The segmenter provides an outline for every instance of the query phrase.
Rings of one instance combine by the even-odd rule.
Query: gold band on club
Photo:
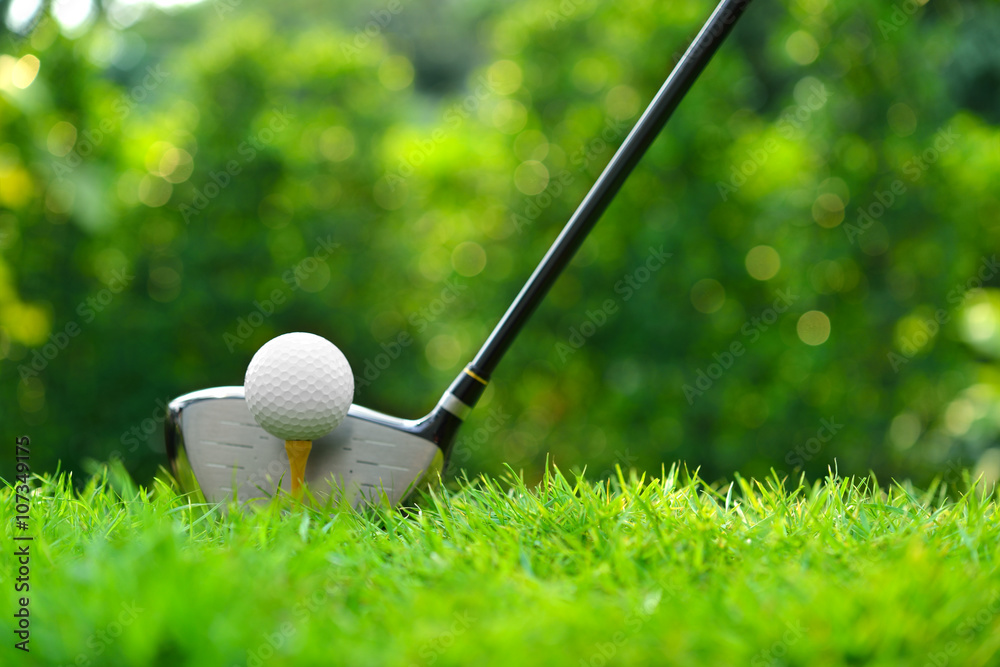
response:
[[[488,385],[488,381],[482,378],[467,367],[464,370],[465,373],[485,386]]]

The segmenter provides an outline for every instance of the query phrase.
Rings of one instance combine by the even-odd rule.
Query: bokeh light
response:
[[[771,279],[776,275],[780,269],[781,265],[780,255],[773,247],[765,245],[761,245],[753,248],[747,253],[745,260],[746,269],[750,276],[757,280],[764,281]]]
[[[11,73],[11,82],[17,88],[24,89],[28,87],[35,81],[40,69],[40,61],[35,55],[27,54],[18,60],[14,66]]]
[[[619,85],[611,89],[608,93],[605,102],[605,107],[609,115],[617,119],[623,120],[632,118],[640,111],[641,101],[638,94],[632,87],[625,85]]]
[[[514,93],[521,87],[523,78],[521,67],[515,62],[511,60],[499,60],[490,66],[487,73],[488,78],[495,93],[501,95],[509,95]]]
[[[807,65],[815,61],[819,54],[819,46],[814,37],[809,33],[803,30],[799,30],[792,33],[787,39],[785,45],[786,51],[793,61],[800,65]]]
[[[831,323],[829,317],[821,311],[814,310],[807,312],[800,316],[796,325],[796,329],[798,336],[802,342],[812,346],[817,346],[822,344],[828,340],[831,332]]]
[[[333,126],[325,129],[320,136],[319,145],[320,152],[325,158],[333,162],[341,162],[348,159],[354,154],[355,148],[355,140],[353,135],[348,128],[340,126]]]
[[[65,157],[73,148],[77,139],[77,128],[70,123],[64,121],[60,121],[54,124],[47,137],[46,145],[50,153],[57,157]]]
[[[379,66],[378,73],[379,80],[388,90],[395,91],[401,90],[407,87],[412,83],[414,75],[414,70],[410,61],[405,56],[397,55],[385,58]]]
[[[458,245],[454,250],[451,257],[452,265],[457,273],[466,277],[472,277],[477,275],[482,272],[486,265],[487,261],[486,253],[482,246],[474,242],[465,242]]]
[[[812,209],[813,220],[822,227],[831,228],[838,226],[844,220],[845,214],[845,207],[843,202],[837,195],[829,193],[824,193],[819,196],[814,203]]]
[[[527,195],[536,195],[544,191],[548,185],[549,181],[549,173],[547,168],[540,162],[536,160],[528,160],[520,164],[516,169],[514,175],[514,182],[518,190]]]
[[[891,131],[901,137],[906,137],[912,135],[916,129],[918,120],[914,111],[909,105],[902,103],[897,103],[890,107],[887,113],[887,118]]]
[[[707,278],[699,281],[692,287],[690,294],[691,302],[695,309],[702,313],[709,314],[716,312],[721,309],[725,301],[725,290],[721,283],[714,279]]]
[[[544,160],[548,154],[549,150],[549,144],[547,138],[542,132],[535,130],[526,130],[518,135],[514,143],[514,153],[520,160],[525,161],[531,160],[538,161]]]
[[[425,348],[425,355],[428,362],[432,367],[441,370],[451,370],[459,363],[461,351],[461,348],[457,340],[454,336],[447,334],[440,334],[429,340]]]
[[[506,134],[516,134],[524,128],[527,122],[527,111],[523,104],[515,100],[502,100],[495,107],[493,111],[492,118],[493,125],[502,132]]]
[[[162,206],[168,202],[172,193],[172,185],[165,180],[159,177],[148,174],[142,178],[139,184],[138,195],[139,201],[149,207],[155,208]]]

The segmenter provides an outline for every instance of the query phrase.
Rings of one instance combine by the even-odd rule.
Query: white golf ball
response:
[[[264,430],[283,440],[314,440],[330,432],[343,421],[353,400],[354,388],[353,374],[345,356],[332,342],[314,334],[298,332],[281,335],[269,341],[258,350],[249,364],[245,378],[245,397],[249,409]]]

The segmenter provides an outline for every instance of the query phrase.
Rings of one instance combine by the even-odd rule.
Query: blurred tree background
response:
[[[3,0],[0,69],[0,414],[7,441],[31,435],[36,469],[79,469],[86,458],[121,457],[141,481],[163,464],[162,407],[175,395],[210,386],[240,383],[253,352],[272,336],[299,329],[324,335],[344,349],[358,377],[358,403],[404,416],[422,415],[474,353],[709,13],[710,0],[614,3],[585,0],[271,2],[214,0],[188,5],[111,0]],[[995,254],[1000,238],[1000,8],[995,2],[867,3],[856,0],[756,0],[508,355],[461,435],[450,471],[498,472],[506,462],[534,478],[549,457],[562,467],[606,475],[615,464],[658,472],[662,464],[683,459],[712,479],[740,472],[875,473],[924,481],[967,464],[997,476],[1000,426],[1000,278]],[[0,473],[10,476],[12,455],[0,462]]]

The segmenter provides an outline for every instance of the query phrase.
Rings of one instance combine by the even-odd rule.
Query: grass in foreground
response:
[[[972,492],[950,502],[941,488],[922,493],[901,484],[880,490],[873,479],[831,478],[790,491],[738,478],[734,485],[717,489],[674,470],[660,480],[621,482],[613,487],[551,474],[535,489],[513,478],[501,483],[485,480],[422,498],[419,510],[324,513],[275,503],[255,511],[223,513],[193,506],[163,483],[150,490],[114,489],[104,475],[76,493],[66,477],[36,479],[32,510],[31,654],[12,649],[13,495],[9,486],[1,492],[5,544],[1,556],[3,665],[444,665],[492,664],[553,665],[988,665],[1000,661],[1000,513],[996,501]]]

